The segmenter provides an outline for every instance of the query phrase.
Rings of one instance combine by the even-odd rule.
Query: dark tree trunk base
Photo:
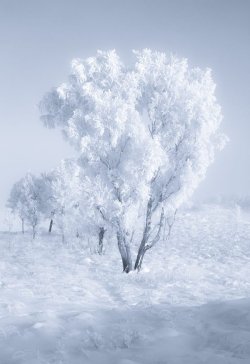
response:
[[[123,268],[123,272],[128,273],[132,270],[132,261],[129,243],[127,242],[126,237],[123,231],[121,231],[121,230],[117,232],[117,239],[119,251],[122,259]]]
[[[103,253],[103,243],[105,231],[104,227],[101,227],[99,231],[99,243],[98,248],[98,252],[101,256]]]
[[[53,219],[50,220],[49,229],[49,233],[53,232],[52,231],[53,223]]]

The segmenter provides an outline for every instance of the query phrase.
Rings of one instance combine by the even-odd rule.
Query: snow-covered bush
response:
[[[129,272],[132,268],[130,244],[135,232],[143,231],[134,269],[140,269],[145,252],[155,245],[161,236],[164,219],[174,214],[177,208],[189,198],[199,183],[205,176],[207,168],[213,160],[215,151],[223,147],[225,138],[218,130],[222,119],[220,108],[214,95],[215,87],[210,70],[203,71],[197,68],[189,68],[187,60],[146,49],[135,53],[135,64],[129,68],[124,66],[115,51],[106,52],[98,51],[97,56],[82,60],[73,60],[71,73],[68,81],[45,95],[41,103],[41,118],[47,127],[60,127],[71,144],[75,146],[79,153],[78,165],[81,170],[83,191],[82,196],[83,206],[100,219],[99,226],[110,226],[116,235],[124,271]]]
[[[216,196],[211,198],[207,201],[205,202],[221,205],[230,208],[234,208],[238,206],[244,210],[250,210],[250,196],[248,195],[218,195]]]

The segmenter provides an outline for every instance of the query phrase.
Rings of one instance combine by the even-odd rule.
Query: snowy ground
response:
[[[23,237],[19,234],[0,233],[0,364],[169,364],[250,364],[250,214],[235,208],[228,209],[216,206],[204,206],[178,214],[170,242],[160,244],[145,257],[144,268],[141,273],[122,274],[116,247],[110,247],[106,254],[100,257],[76,246],[64,247],[57,236],[44,235],[32,242],[28,234]]]

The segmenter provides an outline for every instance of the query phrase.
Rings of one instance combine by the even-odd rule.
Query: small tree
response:
[[[56,213],[57,205],[57,203],[54,194],[53,185],[55,181],[56,177],[54,171],[53,171],[49,173],[42,173],[40,177],[37,182],[39,184],[39,188],[41,192],[41,204],[40,208],[42,213],[46,219],[49,219],[49,227],[48,232],[51,233],[52,231],[54,221],[54,217]]]
[[[108,224],[116,235],[124,271],[128,272],[133,268],[130,247],[133,233],[143,231],[134,268],[139,270],[146,252],[158,242],[161,236],[164,219],[171,215],[192,193],[205,175],[207,168],[214,158],[214,152],[222,147],[225,139],[218,131],[222,119],[221,112],[214,95],[215,86],[212,80],[210,70],[190,69],[186,60],[149,50],[135,52],[136,60],[134,67],[125,68],[115,52],[98,52],[97,56],[83,61],[75,59],[72,63],[72,71],[68,81],[46,95],[41,103],[42,120],[47,127],[60,126],[69,141],[75,146],[79,153],[79,166],[83,169],[84,204],[99,214],[103,225]],[[137,227],[141,221],[143,225],[142,229]]]
[[[92,208],[91,201],[91,197],[93,193],[92,188],[90,196],[88,193],[88,187],[89,187],[84,178],[84,171],[78,164],[76,161],[68,159],[69,160],[63,160],[58,168],[53,172],[52,193],[54,202],[53,203],[55,210],[55,215],[64,240],[66,235],[70,237],[75,236],[79,237],[93,235],[97,236],[98,242],[98,253],[103,254],[103,241],[106,229],[105,225],[98,211]]]
[[[42,194],[42,190],[40,182],[36,177],[29,173],[27,173],[26,176],[16,183],[13,187],[11,191],[10,197],[8,201],[8,205],[12,210],[15,213],[21,218],[22,222],[22,230],[24,233],[24,220],[32,227],[32,235],[34,240],[37,231],[37,227],[39,223],[41,218]]]
[[[23,235],[24,233],[24,222],[25,216],[24,209],[24,205],[22,200],[24,196],[21,192],[22,190],[22,179],[14,184],[11,190],[9,198],[7,202],[7,207],[10,208],[11,212],[19,217],[21,221],[21,228]]]

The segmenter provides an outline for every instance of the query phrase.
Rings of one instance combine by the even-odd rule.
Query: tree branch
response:
[[[161,215],[160,217],[160,221],[158,226],[158,230],[156,235],[153,240],[149,243],[148,242],[145,246],[145,250],[149,250],[150,249],[158,242],[160,238],[161,232],[163,226],[164,216],[164,208],[162,207]]]

